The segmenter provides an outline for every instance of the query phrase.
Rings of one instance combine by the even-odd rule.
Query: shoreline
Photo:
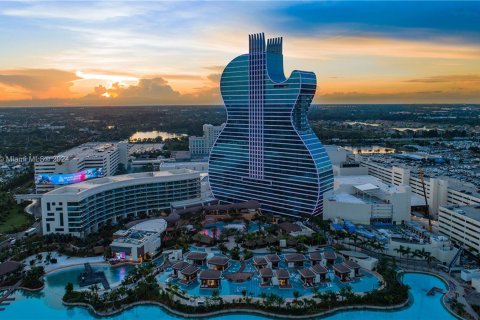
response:
[[[62,301],[62,304],[68,307],[82,307],[87,309],[97,317],[108,317],[120,314],[128,310],[138,306],[156,306],[161,308],[174,315],[186,318],[207,318],[235,313],[250,314],[254,314],[263,316],[274,319],[307,319],[324,317],[343,312],[367,310],[372,311],[394,311],[405,308],[407,306],[411,303],[411,299],[409,296],[405,302],[392,306],[377,306],[371,305],[343,306],[312,314],[299,315],[275,313],[258,309],[253,306],[251,308],[245,307],[233,308],[202,313],[196,313],[192,314],[183,312],[172,308],[160,302],[154,301],[140,301],[125,305],[118,309],[110,311],[97,311],[89,304],[78,302],[72,303]]]
[[[366,310],[367,311],[398,311],[413,303],[410,293],[406,300],[402,303],[390,306],[361,305],[343,306],[311,314],[298,315],[275,313],[271,311],[266,311],[254,308],[255,306],[247,307],[249,306],[235,308],[231,308],[202,313],[185,313],[170,307],[160,302],[154,301],[140,301],[125,305],[115,310],[107,311],[97,311],[90,304],[78,302],[71,303],[62,301],[62,304],[68,307],[80,307],[85,308],[94,315],[102,318],[121,314],[123,312],[138,306],[156,306],[161,308],[174,315],[186,318],[207,318],[235,313],[252,314],[264,316],[273,319],[302,319],[321,318],[333,315],[341,312],[358,311]],[[450,289],[446,280],[441,276],[430,272],[408,271],[403,270],[400,274],[411,273],[421,273],[433,276],[441,280]],[[451,311],[444,303],[445,293],[441,299],[442,305],[448,312],[458,319],[464,319]]]

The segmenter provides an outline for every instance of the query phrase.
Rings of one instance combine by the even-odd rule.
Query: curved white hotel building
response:
[[[169,209],[172,202],[196,199],[201,197],[200,173],[186,169],[165,171],[120,175],[90,180],[58,188],[43,195],[42,200],[42,216],[43,234],[53,233],[70,234],[81,237],[98,230],[99,226],[108,222],[115,224],[119,218],[124,218],[130,215],[135,216],[155,210]]]

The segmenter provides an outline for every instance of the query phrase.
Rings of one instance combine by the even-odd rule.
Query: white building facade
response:
[[[61,184],[55,184],[48,180],[48,177],[52,175],[65,175],[79,173],[87,169],[99,169],[103,176],[113,176],[117,171],[121,163],[126,167],[128,164],[128,141],[121,142],[100,142],[86,143],[53,156],[44,158],[42,161],[35,162],[34,167],[36,182],[36,193],[42,193],[47,192],[62,186]]]
[[[441,206],[460,205],[480,205],[480,195],[475,188],[471,188],[467,185],[455,179],[439,177],[436,178],[424,177],[425,188],[430,214],[437,219]],[[361,166],[368,168],[368,174],[378,178],[386,183],[390,183],[397,186],[406,185],[410,186],[413,193],[424,198],[423,186],[420,178],[416,173],[412,173],[409,168],[395,166],[391,166],[375,162],[367,158],[362,157],[360,161]]]
[[[401,224],[410,220],[410,215],[411,191],[409,186],[395,186],[387,184],[374,177],[368,176],[338,176],[334,178],[334,189],[324,194],[324,212],[323,216],[325,220],[335,220],[337,219],[348,220],[355,224],[373,224],[377,223],[396,224]]]
[[[209,154],[216,140],[220,134],[224,127],[224,124],[216,126],[209,124],[203,124],[203,131],[204,135],[202,137],[190,136],[189,139],[189,149],[192,156],[205,156]]]
[[[163,219],[151,219],[137,224],[127,230],[120,230],[114,233],[114,239],[110,246],[113,258],[120,261],[125,261],[142,262],[147,256],[152,257],[158,253],[161,246],[161,236],[167,228],[167,222]]]
[[[480,252],[480,206],[440,206],[438,219],[439,223],[439,231],[444,234],[450,237],[453,241],[467,250],[476,254]]]
[[[201,200],[201,192],[200,173],[186,169],[177,170],[121,175],[90,180],[56,189],[43,195],[41,203],[42,211],[42,224],[44,234],[56,233],[65,234],[70,234],[81,237],[98,230],[101,225],[107,223],[116,224],[118,219],[150,213],[156,211],[170,209],[172,202],[197,199]]]

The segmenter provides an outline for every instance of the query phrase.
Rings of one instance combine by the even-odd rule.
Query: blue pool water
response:
[[[242,232],[246,232],[251,233],[258,231],[260,227],[258,223],[254,222],[249,223],[247,231],[246,224],[243,222],[231,222],[227,223],[220,221],[221,222],[212,223],[205,226],[200,232],[213,238],[213,234],[215,231],[216,237],[219,237],[221,233],[224,229],[229,228],[236,229]]]
[[[71,267],[57,271],[45,277],[45,284],[47,289],[43,291],[48,291],[48,295],[49,299],[52,304],[59,303],[65,292],[65,287],[68,282],[74,283],[74,289],[79,290],[78,281],[78,275],[84,271],[84,265]],[[102,271],[104,272],[109,283],[112,287],[117,285],[125,278],[129,270],[134,267],[128,265],[124,266],[112,267],[105,265],[91,265],[95,271]],[[0,313],[0,319],[2,319],[2,315]],[[101,284],[98,285],[102,288]]]
[[[290,270],[291,277],[290,282],[292,288],[281,289],[275,286],[269,287],[260,287],[260,279],[258,275],[254,275],[251,279],[241,283],[232,282],[226,279],[222,279],[219,291],[222,295],[241,295],[244,289],[250,296],[258,297],[262,291],[267,294],[274,293],[286,298],[293,298],[296,290],[303,296],[307,296],[313,294],[312,289],[304,287],[302,283],[299,275],[295,269]],[[211,296],[213,289],[208,289],[200,288],[199,282],[197,281],[189,285],[183,285],[176,278],[175,280],[169,277],[171,273],[171,269],[156,277],[160,283],[166,283],[170,281],[177,284],[180,289],[192,296]],[[362,270],[363,276],[355,279],[347,284],[352,287],[353,292],[369,292],[379,287],[379,279],[369,272]],[[330,278],[330,282],[322,284],[318,289],[321,293],[329,290],[339,292],[340,288],[346,285],[340,282],[338,278],[332,272],[326,276]],[[231,264],[225,273],[236,272],[239,267],[239,262],[231,260]],[[247,261],[245,272],[254,271],[254,267],[251,265],[251,261]]]
[[[456,319],[444,309],[440,300],[442,296],[438,294],[432,297],[426,295],[427,291],[434,286],[446,289],[445,285],[440,279],[430,275],[410,273],[404,275],[403,281],[411,287],[410,293],[413,299],[413,304],[406,308],[395,312],[355,311],[338,313],[326,319],[331,320],[423,320],[427,319],[444,320]],[[41,293],[27,294],[20,292],[15,293],[16,301],[0,312],[0,319],[30,320],[35,319],[61,320],[65,319],[78,320],[89,320],[94,318],[85,308],[64,308],[56,296],[52,297],[50,285],[47,281],[46,287]],[[159,307],[151,306],[140,306],[126,311],[119,315],[103,319],[125,320],[138,319],[146,320],[171,319],[183,319],[167,313]],[[267,319],[260,316],[240,314],[214,317],[219,320],[248,320]]]

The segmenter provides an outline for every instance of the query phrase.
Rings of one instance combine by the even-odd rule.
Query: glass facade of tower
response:
[[[257,199],[262,205],[262,210],[272,213],[294,216],[307,215],[319,215],[322,211],[323,193],[333,187],[333,176],[330,161],[324,148],[308,124],[307,112],[316,90],[316,76],[313,72],[294,71],[287,80],[283,72],[282,38],[268,39],[266,46],[263,34],[251,35],[249,54],[241,55],[228,64],[222,75],[220,85],[228,116],[225,127],[212,149],[209,162],[209,179],[212,191],[215,197],[223,202],[230,203]]]

